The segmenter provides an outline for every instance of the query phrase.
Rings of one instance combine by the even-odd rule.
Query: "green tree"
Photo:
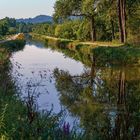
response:
[[[61,22],[61,20],[67,18],[71,16],[75,16],[78,17],[78,16],[88,19],[89,23],[90,21],[91,33],[91,37],[92,41],[96,41],[96,27],[95,18],[97,11],[97,9],[99,2],[98,0],[82,0],[84,1],[80,0],[80,1],[75,0],[69,1],[71,0],[58,0],[55,5],[55,12],[54,16],[57,20]]]
[[[16,20],[11,18],[5,17],[7,18],[5,18],[1,20],[0,21],[0,35],[4,36],[4,35],[16,33],[15,29],[16,31]]]

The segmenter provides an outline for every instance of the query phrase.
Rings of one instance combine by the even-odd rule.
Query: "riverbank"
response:
[[[94,42],[86,41],[88,42],[83,42],[78,40],[74,40],[64,39],[53,37],[48,36],[34,33],[30,33],[31,36],[36,38],[40,40],[44,40],[48,41],[48,44],[51,45],[55,44],[57,45],[59,43],[66,43],[67,46],[71,46],[75,47],[81,45],[87,46],[91,48],[100,47],[98,46],[111,47],[120,47],[125,45],[123,43],[113,42],[100,42],[98,41]]]
[[[9,51],[9,54],[15,51],[17,51],[23,49],[24,46],[26,42],[25,39],[24,34],[16,34],[18,35],[11,36],[4,40],[0,41],[0,48],[2,49],[6,49],[4,50]]]
[[[7,39],[3,40],[0,41],[0,65],[2,65],[8,61],[10,56],[13,51],[18,51],[16,50],[22,49],[25,44],[25,39],[24,34],[16,34],[18,35],[9,36]]]
[[[83,63],[89,65],[93,62],[91,61],[95,61],[96,59],[96,65],[99,66],[104,66],[123,65],[123,66],[130,65],[139,65],[140,63],[140,48],[125,44],[114,43],[110,42],[97,42],[93,43],[89,42],[82,42],[64,39],[55,38],[37,34],[32,33],[29,35],[31,35],[33,39],[37,39],[45,42],[46,46],[48,46],[53,49],[58,49],[64,53],[67,53],[67,56],[69,53],[70,57],[74,52],[77,60],[78,59]]]

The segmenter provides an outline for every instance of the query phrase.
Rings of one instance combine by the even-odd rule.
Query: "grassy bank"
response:
[[[2,48],[0,48],[0,65],[2,65],[7,62],[9,58],[9,54],[7,50]]]
[[[92,42],[82,42],[78,40],[74,40],[64,39],[52,37],[44,35],[43,35],[32,33],[29,34],[34,38],[41,40],[49,41],[48,42],[48,44],[51,45],[58,45],[59,43],[63,43],[68,46],[72,46],[75,47],[80,45],[83,46],[81,45],[87,46],[91,48],[94,48],[99,46],[110,47],[119,47],[124,46],[124,44],[116,42],[98,42],[100,41]]]
[[[9,60],[10,55],[11,57],[11,53],[19,50],[23,49],[23,48],[25,44],[25,39],[23,34],[20,34],[18,35],[13,39],[2,40],[0,43],[0,64],[1,66],[8,62]]]
[[[26,41],[25,40],[24,34],[19,34],[15,35],[7,37],[8,38],[0,42],[0,47],[1,49],[9,51],[9,53],[11,53],[15,51],[17,51],[23,49],[24,46]]]
[[[91,65],[92,62],[96,60],[96,65],[99,66],[104,66],[121,65],[125,66],[126,65],[139,65],[140,61],[140,49],[137,45],[137,47],[131,46],[133,45],[115,43],[109,42],[97,42],[93,43],[89,42],[82,42],[64,39],[50,37],[43,35],[35,34],[31,34],[33,38],[44,41],[46,44],[46,46],[48,46],[52,48],[53,49],[57,49],[64,52],[65,54],[70,56],[71,57],[81,61],[82,62],[87,65]]]

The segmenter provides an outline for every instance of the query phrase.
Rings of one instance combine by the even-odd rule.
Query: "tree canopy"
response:
[[[54,7],[55,11],[54,18],[58,23],[63,23],[66,19],[70,19],[71,16],[76,16],[76,18],[81,17],[81,19],[87,19],[87,22],[91,23],[90,24],[90,30],[91,40],[94,41],[102,39],[100,35],[101,32],[104,32],[105,35],[102,36],[110,35],[109,40],[120,39],[121,42],[125,42],[128,40],[132,40],[130,39],[135,37],[133,36],[138,36],[138,34],[133,30],[140,30],[139,22],[140,17],[139,13],[140,7],[140,1],[138,0],[131,1],[131,0],[80,0],[57,0]],[[136,25],[138,26],[136,28],[135,24]]]

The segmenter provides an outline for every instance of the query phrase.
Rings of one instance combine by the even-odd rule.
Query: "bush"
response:
[[[66,22],[62,24],[56,26],[55,31],[55,36],[61,38],[72,39],[76,39],[76,35],[74,34],[72,26],[73,26],[72,22]]]

